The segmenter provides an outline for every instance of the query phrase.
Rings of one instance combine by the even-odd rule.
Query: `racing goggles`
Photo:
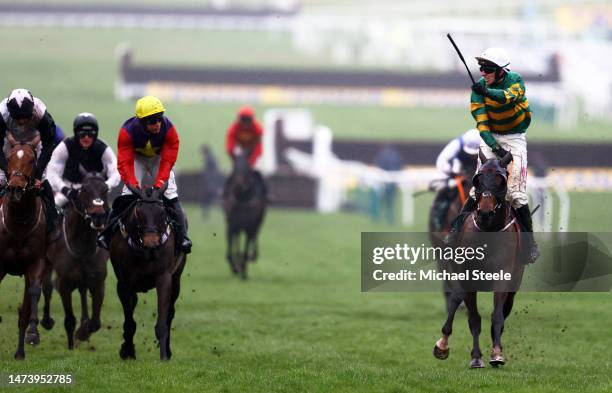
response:
[[[142,119],[142,122],[147,125],[154,125],[158,123],[162,122],[163,116],[163,114],[156,114],[149,116]]]
[[[479,63],[480,67],[479,70],[487,74],[493,73],[496,72],[499,67],[493,64],[489,63]]]
[[[80,138],[88,137],[95,138],[97,135],[97,131],[93,130],[81,130],[76,132],[77,137]]]

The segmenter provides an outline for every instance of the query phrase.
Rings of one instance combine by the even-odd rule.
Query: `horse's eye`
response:
[[[503,178],[500,176],[498,174],[495,178],[495,184],[497,187],[501,186],[503,182]]]

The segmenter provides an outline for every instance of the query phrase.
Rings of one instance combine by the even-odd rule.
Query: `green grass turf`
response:
[[[449,360],[436,360],[430,353],[444,320],[442,296],[438,293],[360,293],[360,231],[423,230],[427,217],[418,214],[414,228],[371,223],[365,216],[347,213],[323,215],[302,211],[270,210],[260,238],[260,260],[250,268],[251,279],[245,283],[232,276],[224,259],[223,217],[216,209],[208,220],[202,220],[199,208],[188,207],[195,247],[184,272],[173,332],[173,360],[160,364],[154,340],[155,293],[141,294],[136,313],[138,328],[135,339],[138,360],[125,362],[118,358],[123,318],[114,287],[115,281],[110,262],[102,329],[71,353],[64,347],[63,312],[56,292],[52,308],[57,324],[51,332],[41,331],[42,344],[37,348],[28,347],[24,363],[12,360],[17,338],[16,310],[22,294],[22,280],[11,276],[0,284],[0,372],[73,373],[77,381],[73,391],[101,392],[132,391],[163,392],[239,392],[302,391],[459,392],[478,391],[529,392],[604,392],[612,390],[612,364],[607,349],[612,347],[610,294],[560,293],[519,293],[502,341],[508,362],[503,369],[468,370],[471,338],[463,312],[456,319]],[[575,208],[571,225],[576,230],[609,230],[612,212],[597,208],[597,215],[580,206],[599,206],[609,199],[609,194],[571,194]],[[491,295],[481,294],[479,303],[483,320],[482,347],[486,354],[491,345],[488,336]],[[430,195],[418,199],[417,211],[426,211],[431,201]],[[66,389],[29,388],[16,392],[62,391]]]
[[[118,68],[114,54],[116,46],[121,42],[131,43],[136,63],[203,64],[222,64],[243,67],[268,65],[299,66],[320,65],[320,61],[293,53],[289,37],[277,34],[257,34],[245,32],[176,31],[42,28],[28,29],[0,27],[0,53],[4,53],[0,78],[0,96],[5,95],[13,88],[26,87],[43,100],[58,123],[70,134],[73,117],[79,112],[88,111],[97,115],[100,121],[102,138],[114,146],[118,129],[124,120],[132,115],[134,102],[115,101],[113,90]],[[335,138],[353,138],[390,141],[431,140],[446,142],[475,125],[467,109],[468,92],[466,88],[466,109],[356,107],[327,105],[310,107],[317,123],[331,127]],[[167,102],[167,114],[177,126],[182,140],[178,169],[193,169],[200,166],[200,146],[205,143],[211,145],[226,167],[228,162],[223,152],[225,131],[234,118],[239,104],[186,104]],[[538,121],[537,114],[528,134],[530,141],[537,140],[586,142],[591,141],[611,141],[608,123],[584,119],[575,129],[557,130],[549,123]],[[255,106],[260,116],[269,107]],[[243,53],[258,53],[255,57]]]

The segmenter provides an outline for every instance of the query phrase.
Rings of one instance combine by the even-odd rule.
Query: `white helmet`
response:
[[[492,63],[503,69],[507,72],[511,71],[509,57],[507,53],[504,49],[497,47],[493,47],[485,50],[481,55],[475,58],[479,61],[487,61]]]
[[[466,132],[460,137],[462,142],[464,152],[470,155],[474,155],[478,154],[479,149],[481,141],[480,132],[476,129],[471,129]]]

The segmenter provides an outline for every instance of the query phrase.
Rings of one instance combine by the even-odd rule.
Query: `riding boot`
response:
[[[169,212],[173,220],[178,224],[180,233],[180,249],[186,254],[190,254],[192,246],[192,241],[189,239],[187,231],[187,222],[185,217],[184,212],[180,204],[178,197],[171,199],[166,199],[166,202],[169,208]]]
[[[462,209],[455,219],[453,221],[451,225],[451,229],[444,242],[449,246],[454,247],[458,239],[459,233],[466,219],[477,206],[476,200],[471,197],[468,197],[462,208]]]
[[[533,234],[533,225],[529,206],[528,204],[514,210],[520,226],[524,234],[521,237],[523,243],[521,249],[521,260],[526,264],[534,263],[540,255],[538,247]]]
[[[55,204],[53,193],[50,185],[47,180],[44,180],[40,189],[39,194],[45,206],[46,214],[46,232],[48,237],[51,242],[55,240],[59,237],[59,231],[57,231],[59,218],[61,213],[60,212]]]

